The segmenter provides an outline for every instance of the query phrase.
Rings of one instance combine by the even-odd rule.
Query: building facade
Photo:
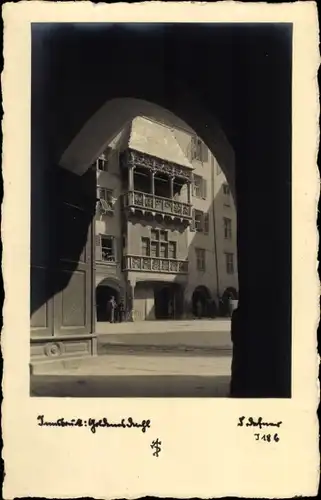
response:
[[[189,317],[213,317],[224,312],[225,297],[229,294],[237,299],[238,289],[236,243],[236,210],[229,186],[215,158],[202,141],[188,130],[170,128],[164,124],[139,116],[134,119],[110,144],[93,165],[97,172],[97,211],[95,220],[96,262],[96,308],[98,321],[107,321],[107,302],[111,296],[124,300],[127,319],[136,320],[179,319]]]

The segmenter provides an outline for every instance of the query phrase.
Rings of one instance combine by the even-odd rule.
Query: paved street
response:
[[[169,348],[175,346],[183,349],[194,348],[194,350],[207,348],[216,350],[219,349],[229,350],[232,348],[230,331],[231,325],[231,321],[222,319],[224,320],[197,320],[175,321],[149,321],[117,324],[103,323],[97,323],[97,328],[100,350],[100,352],[105,352],[111,345],[116,346],[131,346],[136,348],[139,346],[154,348],[160,346]]]
[[[224,397],[228,396],[232,357],[229,320],[189,320],[184,321],[168,321],[123,323],[119,324],[97,323],[98,339],[98,356],[78,362],[77,360],[65,362],[63,367],[50,367],[50,372],[45,364],[37,368],[35,374],[31,376],[31,395],[36,396],[79,397]]]
[[[231,354],[207,355],[167,353],[163,351],[156,354],[144,353],[134,353],[103,355],[92,359],[84,365],[71,367],[55,372],[51,371],[50,375],[42,374],[31,376],[31,396],[68,397],[227,397],[229,388],[231,359]]]

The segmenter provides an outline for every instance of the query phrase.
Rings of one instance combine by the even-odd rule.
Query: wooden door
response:
[[[96,179],[95,172],[91,171],[80,177],[58,168],[57,174],[56,215],[55,231],[56,239],[55,279],[54,310],[54,335],[84,335],[92,333],[94,329],[93,295],[94,291],[93,280],[93,217],[95,212],[96,190]]]

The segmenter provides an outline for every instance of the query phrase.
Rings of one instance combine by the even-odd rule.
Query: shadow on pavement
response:
[[[122,398],[141,397],[153,398],[190,397],[229,397],[230,376],[152,376],[148,377],[144,376],[84,376],[86,377],[67,375],[32,375],[30,382],[30,396],[35,397],[75,397],[80,398],[105,397]]]

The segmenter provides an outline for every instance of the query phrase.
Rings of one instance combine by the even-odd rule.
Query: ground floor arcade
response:
[[[107,322],[111,320],[108,304],[113,297],[118,307],[121,301],[124,305],[124,314],[120,314],[116,307],[115,321],[146,321],[169,320],[179,320],[185,318],[212,318],[229,315],[229,299],[237,299],[237,291],[233,289],[226,289],[221,298],[204,286],[196,286],[191,293],[187,293],[186,284],[173,282],[146,280],[133,283],[127,282],[127,286],[123,287],[115,281],[107,278],[97,284],[95,292],[96,306],[96,322]]]

